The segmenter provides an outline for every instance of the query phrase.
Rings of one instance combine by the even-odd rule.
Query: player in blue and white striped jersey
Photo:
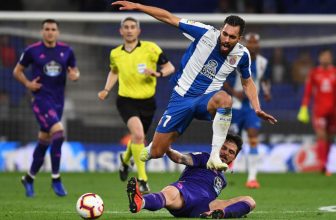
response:
[[[235,133],[241,134],[244,129],[247,133],[248,139],[249,150],[247,154],[247,161],[248,179],[246,183],[246,187],[251,188],[259,188],[260,184],[257,180],[257,169],[260,158],[258,151],[258,147],[259,141],[258,136],[261,126],[261,122],[252,108],[248,99],[244,94],[243,88],[242,88],[238,74],[231,74],[228,78],[224,85],[225,90],[233,96],[232,119],[230,130]],[[259,53],[260,48],[259,43],[260,38],[259,34],[253,33],[249,33],[245,35],[246,46],[249,50],[251,57],[251,69],[252,77],[258,90],[262,89],[263,94],[266,101],[271,100],[269,77],[270,79],[270,74],[268,66],[268,60]]]
[[[187,35],[192,42],[183,57],[181,61],[180,69],[172,80],[176,84],[167,108],[158,125],[151,144],[142,151],[142,160],[147,160],[162,157],[179,135],[183,134],[184,130],[188,127],[193,118],[204,120],[213,120],[213,136],[211,153],[207,165],[208,168],[213,169],[223,170],[227,169],[227,165],[220,160],[219,153],[221,147],[225,140],[231,121],[231,111],[232,101],[230,96],[221,89],[226,78],[229,74],[238,68],[240,70],[244,89],[250,101],[258,116],[272,123],[276,122],[275,118],[261,110],[258,98],[256,87],[251,77],[249,52],[244,46],[238,43],[243,33],[245,26],[245,21],[237,16],[229,16],[225,19],[223,27],[219,30],[211,26],[207,25],[201,23],[179,18],[167,11],[159,8],[126,1],[116,1],[111,5],[118,5],[120,10],[136,10],[141,11],[161,21],[177,27]]]

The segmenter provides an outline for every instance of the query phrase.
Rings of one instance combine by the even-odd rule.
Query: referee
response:
[[[145,135],[149,128],[153,118],[156,107],[155,98],[154,98],[156,86],[156,78],[168,76],[174,72],[175,68],[163,53],[160,47],[153,42],[147,41],[140,41],[138,38],[140,34],[140,24],[138,20],[132,17],[127,17],[121,21],[120,33],[123,39],[124,44],[117,47],[110,52],[110,71],[104,89],[98,93],[99,100],[105,100],[116,82],[119,81],[118,96],[116,102],[117,108],[123,120],[127,126],[131,135],[131,139],[127,145],[127,149],[124,153],[120,155],[121,165],[119,172],[121,181],[127,180],[131,157],[133,156],[138,172],[139,189],[143,193],[148,193],[150,190],[148,184],[148,179],[145,168],[145,163],[140,160],[140,152],[144,147]],[[157,70],[157,65],[160,65],[160,70]]]

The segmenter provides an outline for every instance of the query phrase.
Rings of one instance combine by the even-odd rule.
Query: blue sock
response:
[[[155,193],[144,195],[143,198],[145,200],[145,204],[143,208],[151,211],[155,211],[165,207],[166,201],[164,196],[162,192],[158,193]]]
[[[251,207],[250,206],[247,202],[241,201],[238,202],[230,205],[225,208],[224,209],[224,218],[239,218],[247,214],[251,211]]]
[[[52,136],[52,140],[50,152],[52,167],[52,174],[59,174],[60,165],[61,153],[61,148],[64,140],[63,131],[57,131],[59,132],[55,132]]]
[[[40,169],[43,164],[45,155],[49,145],[49,142],[41,140],[39,140],[34,151],[33,156],[33,162],[32,162],[29,174],[33,176],[34,176],[38,173]]]

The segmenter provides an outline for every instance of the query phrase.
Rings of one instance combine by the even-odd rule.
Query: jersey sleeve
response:
[[[117,66],[113,55],[113,50],[111,50],[110,55],[110,68],[112,71],[116,71],[117,70]]]
[[[242,77],[242,78],[247,79],[251,76],[251,70],[250,65],[251,67],[251,61],[250,56],[248,51],[245,51],[242,57],[239,62],[237,68],[238,66],[238,71],[239,71]]]
[[[187,38],[192,40],[192,38],[197,39],[201,38],[209,29],[213,28],[212,26],[203,24],[204,23],[196,22],[191,20],[185,19],[181,19],[179,23],[179,29],[183,31],[186,35],[185,35]]]
[[[72,67],[76,67],[76,59],[73,51],[70,47],[69,50],[70,50],[69,52],[69,56],[67,64],[67,66]]]
[[[27,67],[31,64],[33,60],[31,51],[28,47],[22,54],[20,58],[19,62],[22,66]]]
[[[209,158],[209,154],[205,152],[194,152],[189,154],[191,155],[193,162],[193,167],[206,167],[207,162]]]
[[[310,101],[311,93],[312,95],[313,80],[314,70],[311,70],[306,81],[305,86],[304,94],[303,97],[301,106],[302,105],[308,106]]]
[[[151,58],[154,63],[158,63],[159,62],[160,54],[162,54],[162,49],[156,44],[152,42],[151,41],[149,48],[151,53],[149,54],[151,54]]]

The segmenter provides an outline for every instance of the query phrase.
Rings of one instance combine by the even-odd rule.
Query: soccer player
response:
[[[208,153],[202,152],[183,154],[173,149],[169,148],[166,155],[175,163],[187,165],[180,177],[179,180],[167,186],[158,193],[149,194],[142,196],[139,191],[137,182],[135,178],[130,178],[127,187],[127,194],[129,198],[129,208],[132,213],[136,213],[143,209],[154,211],[166,208],[170,213],[176,217],[200,217],[223,218],[236,218],[244,216],[255,208],[255,201],[249,196],[241,196],[225,200],[221,200],[217,199],[222,189],[226,188],[227,182],[224,172],[207,169],[206,165],[207,161],[210,156]],[[229,164],[234,160],[241,149],[242,143],[240,136],[228,133],[225,142],[220,150],[220,157],[223,163]]]
[[[35,177],[43,164],[45,155],[48,148],[50,145],[50,151],[52,170],[52,188],[57,196],[65,196],[67,193],[61,181],[60,174],[61,149],[64,139],[64,129],[61,121],[64,105],[64,93],[67,76],[72,81],[78,80],[80,75],[78,68],[76,66],[76,60],[73,50],[67,45],[57,41],[59,34],[59,26],[58,22],[52,19],[47,19],[42,22],[41,36],[42,34],[42,41],[32,44],[26,48],[21,57],[13,72],[14,77],[26,87],[31,92],[33,97],[32,102],[32,108],[40,128],[38,135],[38,141],[33,154],[33,160],[30,169],[26,175],[22,177],[22,184],[24,185],[27,197],[32,197],[35,195],[33,184]],[[25,69],[30,65],[32,66],[32,80],[28,79],[24,73]]]
[[[181,68],[174,76],[172,80],[175,86],[167,108],[158,125],[151,144],[142,151],[141,159],[145,161],[150,159],[162,157],[179,135],[183,134],[184,130],[188,127],[193,118],[204,120],[213,120],[213,133],[212,148],[209,160],[207,166],[212,169],[218,169],[223,170],[227,169],[227,165],[220,160],[219,154],[221,147],[225,140],[226,136],[231,120],[231,108],[232,104],[231,97],[225,92],[221,90],[226,77],[237,68],[240,69],[241,73],[244,90],[258,116],[272,123],[276,122],[275,118],[261,110],[255,85],[250,75],[250,60],[248,50],[242,45],[238,43],[245,28],[245,21],[237,16],[228,16],[225,20],[223,26],[220,31],[211,26],[185,19],[181,19],[163,9],[125,1],[116,1],[111,5],[119,5],[121,10],[139,10],[161,21],[169,24],[178,28],[185,33],[192,42],[183,57],[181,63]]]
[[[128,177],[130,162],[132,156],[137,167],[141,193],[149,193],[148,179],[145,168],[145,163],[140,160],[140,151],[144,149],[145,135],[149,128],[153,118],[156,107],[155,97],[155,93],[157,78],[166,77],[175,71],[174,67],[165,55],[159,46],[153,42],[139,40],[140,30],[140,26],[139,21],[131,17],[127,17],[121,21],[120,33],[123,39],[124,43],[111,51],[110,56],[110,71],[104,89],[98,93],[99,100],[105,100],[113,87],[118,80],[119,86],[118,95],[116,103],[119,112],[130,133],[131,138],[127,145],[127,149],[124,153],[120,155],[121,165],[119,172],[121,181],[126,181]],[[157,65],[161,68],[157,71]]]
[[[247,132],[249,148],[247,159],[248,179],[247,177],[246,187],[251,188],[259,188],[260,184],[257,180],[257,169],[260,158],[258,154],[258,147],[259,141],[258,136],[261,125],[260,119],[258,118],[250,104],[248,99],[244,94],[240,81],[237,76],[237,74],[231,74],[228,78],[224,85],[225,90],[229,92],[233,97],[233,105],[231,131],[235,133],[241,134],[244,129]],[[251,71],[253,80],[256,85],[257,89],[262,88],[264,97],[267,102],[271,99],[269,77],[270,77],[268,65],[268,60],[259,53],[260,46],[259,43],[260,38],[259,34],[253,33],[249,33],[244,36],[246,44],[251,56]]]
[[[309,123],[309,115],[308,108],[311,97],[313,97],[312,118],[312,124],[315,131],[317,140],[318,158],[321,166],[321,170],[327,175],[331,175],[327,168],[328,156],[332,142],[332,137],[336,132],[336,117],[335,113],[336,99],[336,69],[333,64],[333,57],[330,49],[325,49],[319,52],[319,65],[311,70],[307,79],[306,82],[304,94],[298,116],[298,120],[304,123]]]

